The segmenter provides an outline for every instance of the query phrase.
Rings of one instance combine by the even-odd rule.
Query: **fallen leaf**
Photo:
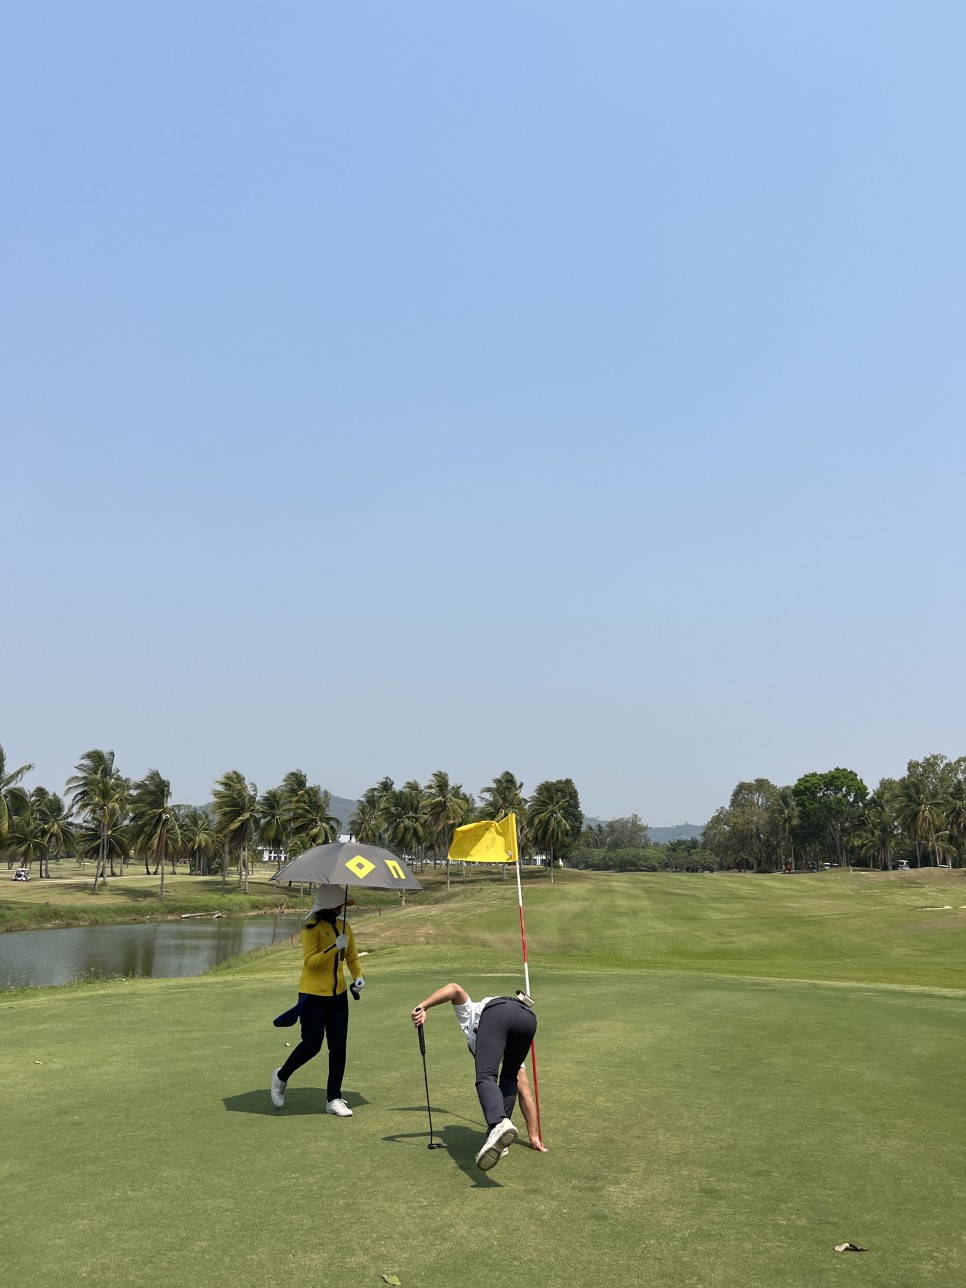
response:
[[[42,1065],[43,1062],[39,1060],[35,1059],[33,1062],[37,1065]]]
[[[387,1284],[392,1285],[396,1288],[400,1288],[401,1282],[398,1276],[384,1273],[383,1272],[382,1277]]]
[[[864,1252],[866,1249],[849,1242],[838,1245],[835,1245],[834,1250],[838,1252]]]

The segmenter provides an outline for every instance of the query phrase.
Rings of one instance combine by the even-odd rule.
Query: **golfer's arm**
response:
[[[539,1135],[538,1122],[534,1098],[530,1086],[525,1066],[521,1066],[518,1074],[517,1083],[518,1098],[530,1142],[539,1141]]]
[[[303,964],[310,969],[317,969],[323,964],[327,956],[335,947],[334,938],[332,943],[323,948],[320,947],[320,938],[318,930],[314,927],[303,931],[302,939],[303,953]]]
[[[421,1003],[419,1005],[424,1011],[449,1001],[454,1005],[463,1005],[469,1002],[469,996],[458,984],[450,983],[437,990]]]

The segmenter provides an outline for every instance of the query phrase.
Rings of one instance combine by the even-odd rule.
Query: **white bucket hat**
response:
[[[319,912],[340,908],[347,904],[350,908],[356,902],[350,898],[346,901],[347,888],[335,885],[323,885],[317,890],[314,903],[308,915],[307,920]]]

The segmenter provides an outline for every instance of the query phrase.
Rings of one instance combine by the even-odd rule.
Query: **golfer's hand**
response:
[[[337,935],[335,942],[336,949],[341,950],[345,950],[348,945],[348,938],[344,933]]]
[[[355,978],[352,986],[357,994],[365,987],[365,981],[364,977]]]
[[[412,1010],[411,1017],[416,1028],[422,1027],[426,1018],[426,1013],[421,1005],[418,1005]]]

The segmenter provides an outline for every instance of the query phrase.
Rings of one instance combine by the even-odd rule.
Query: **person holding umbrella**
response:
[[[532,1147],[544,1152],[542,1142],[531,1126],[531,1117],[535,1125],[535,1111],[528,1117],[529,1088],[523,1066],[538,1027],[531,999],[520,993],[513,997],[486,997],[475,1003],[460,985],[450,982],[434,992],[410,1012],[413,1023],[418,1030],[425,1022],[428,1009],[449,1001],[453,1006],[455,1017],[466,1038],[468,1049],[475,1059],[477,1093],[487,1126],[487,1135],[476,1157],[476,1166],[485,1172],[492,1169],[506,1153],[518,1133],[510,1120],[519,1090]]]
[[[342,1082],[345,1070],[349,1011],[342,961],[344,957],[353,976],[350,987],[356,998],[365,985],[352,929],[345,919],[345,909],[356,901],[347,898],[347,891],[336,885],[321,885],[301,931],[303,967],[299,983],[298,1017],[301,1025],[301,1041],[282,1066],[272,1073],[271,1100],[277,1108],[283,1107],[287,1082],[293,1073],[320,1053],[324,1041],[328,1044],[329,1061],[326,1094],[326,1112],[341,1117],[353,1116],[343,1097]]]

